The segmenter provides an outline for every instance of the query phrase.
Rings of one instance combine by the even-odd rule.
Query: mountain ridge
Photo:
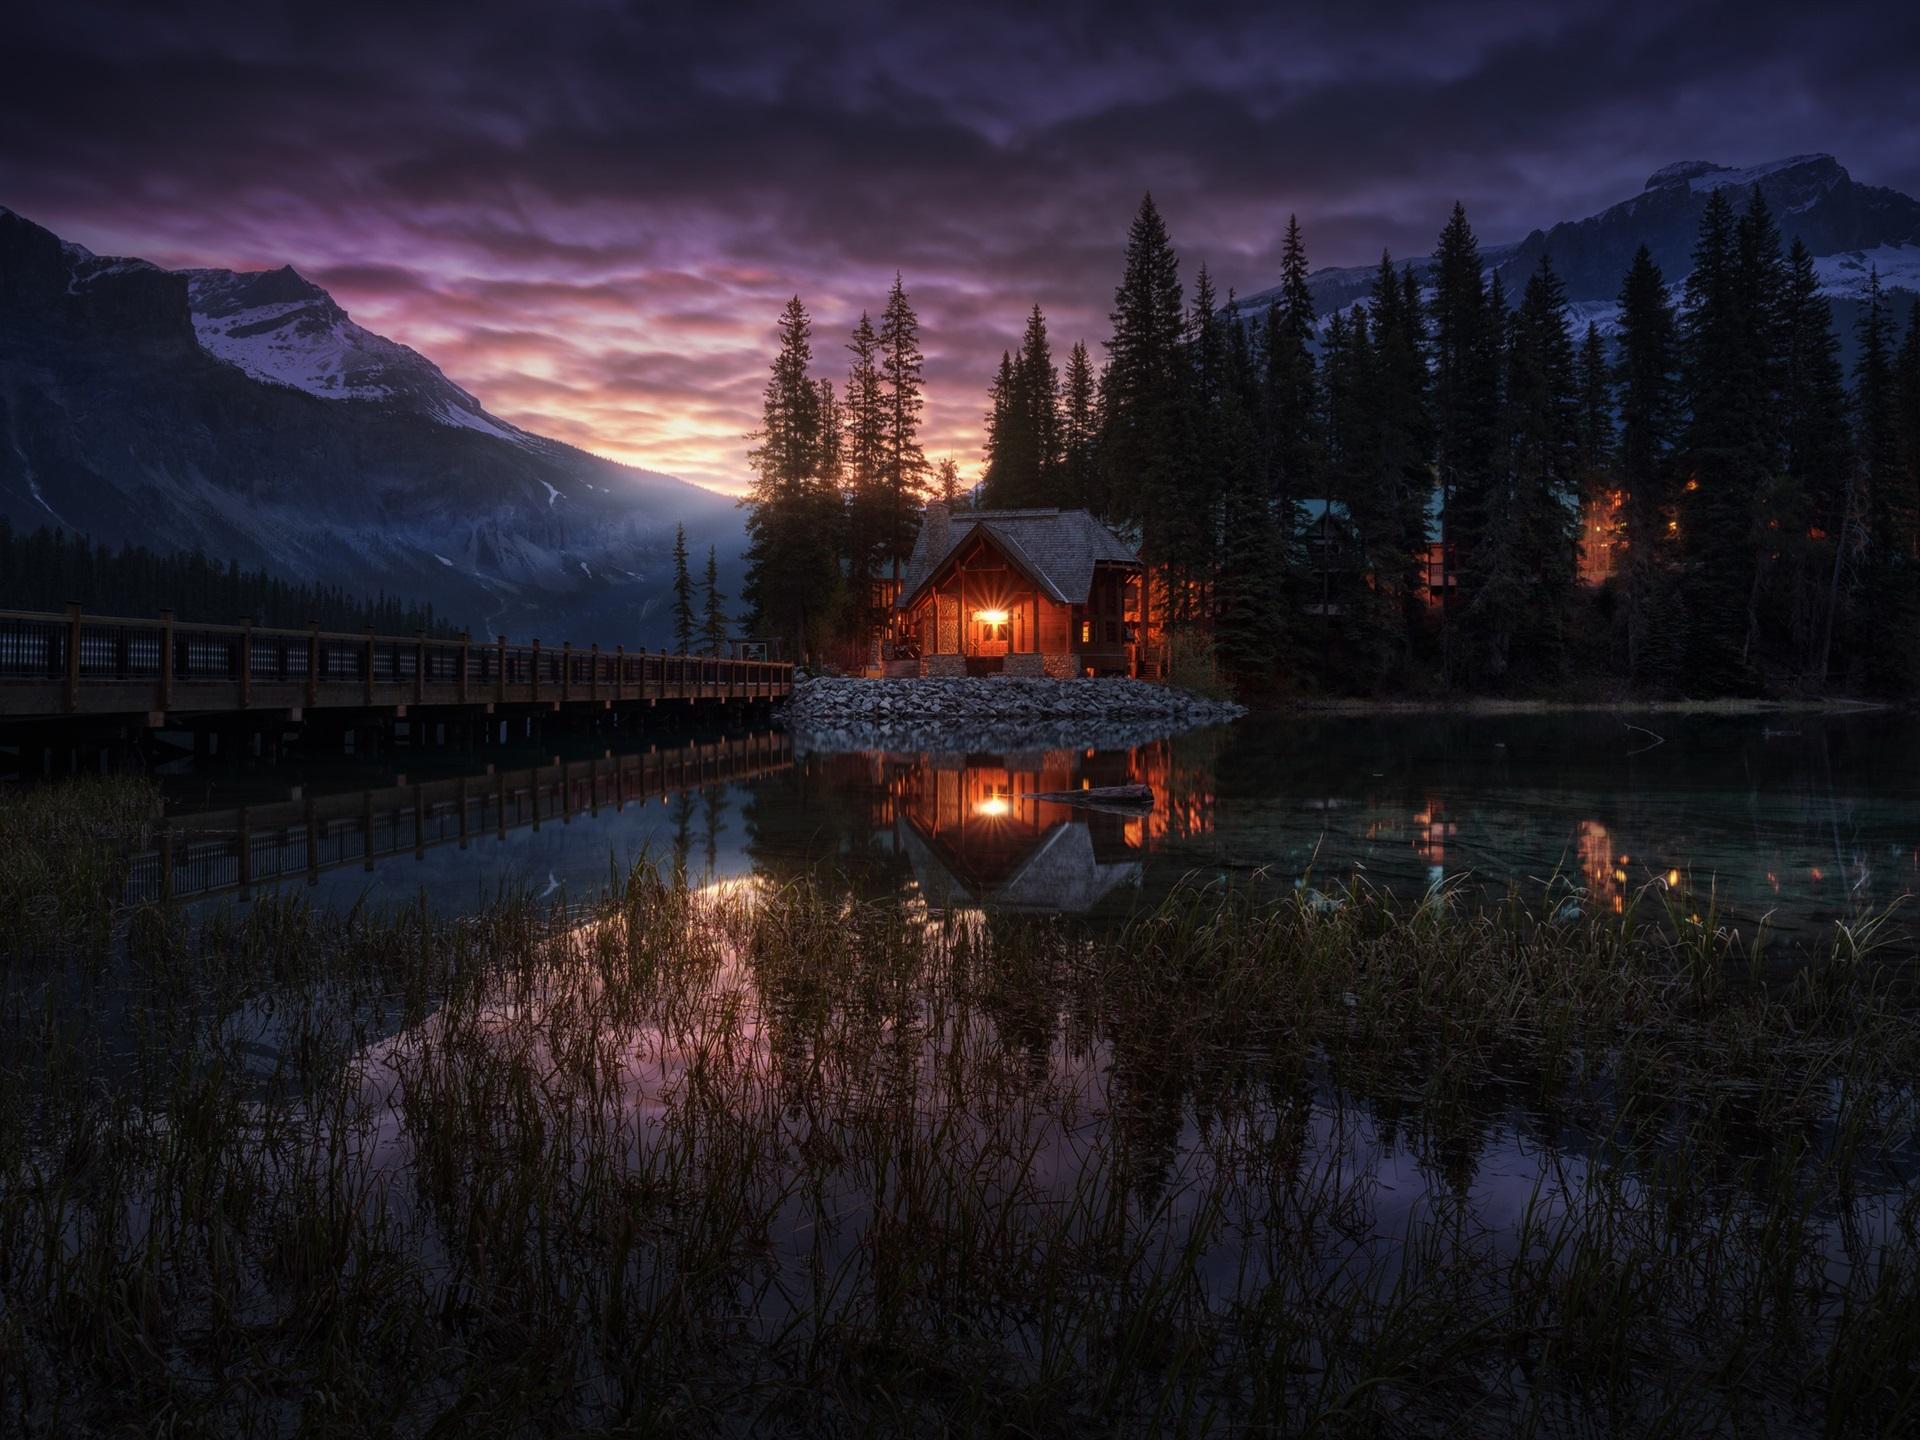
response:
[[[1860,184],[1832,155],[1812,152],[1738,168],[1707,160],[1677,161],[1654,171],[1639,192],[1582,219],[1559,221],[1514,241],[1481,245],[1487,275],[1499,274],[1512,301],[1517,303],[1527,277],[1546,255],[1563,281],[1575,320],[1611,330],[1621,283],[1639,244],[1647,244],[1670,286],[1677,288],[1691,268],[1691,255],[1708,195],[1717,190],[1759,188],[1780,227],[1784,244],[1800,238],[1815,257],[1824,293],[1834,301],[1858,301],[1876,268],[1885,288],[1920,292],[1920,201],[1890,188]],[[1308,277],[1321,316],[1366,299],[1377,266],[1324,267]],[[1278,286],[1255,292],[1240,303],[1251,311],[1278,294]],[[1432,268],[1431,255],[1409,261],[1421,276]]]
[[[691,544],[721,551],[722,589],[738,594],[744,537],[734,500],[685,481],[611,461],[501,421],[418,352],[358,325],[328,292],[292,269],[170,271],[133,257],[101,257],[0,206],[0,515],[18,527],[55,523],[111,545],[133,541],[267,566],[290,579],[318,580],[423,599],[479,632],[495,629],[634,645],[666,642],[673,526],[685,522]]]

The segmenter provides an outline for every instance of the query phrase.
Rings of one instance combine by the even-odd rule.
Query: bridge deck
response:
[[[778,701],[792,693],[792,665],[787,662],[687,656],[530,644],[330,632],[178,623],[165,613],[157,620],[87,616],[76,605],[63,614],[0,611],[0,720],[55,719],[66,716],[143,716],[157,726],[171,716],[208,716],[225,712],[342,709],[604,705],[667,700]]]

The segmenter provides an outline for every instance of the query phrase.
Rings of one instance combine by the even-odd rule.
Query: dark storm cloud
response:
[[[1161,201],[1184,255],[1244,294],[1270,283],[1286,214],[1300,213],[1316,264],[1423,253],[1456,196],[1492,241],[1611,203],[1674,158],[1738,161],[1830,149],[1862,179],[1920,190],[1920,152],[1908,94],[1920,33],[1913,7],[1567,3],[1353,4],[1308,10],[1267,4],[902,7],[867,4],[676,7],[611,2],[155,6],[82,1],[11,19],[0,76],[0,201],[92,246],[178,263],[295,264],[330,286],[359,318],[420,347],[511,419],[714,483],[738,482],[773,313],[796,290],[815,307],[822,374],[842,369],[844,328],[903,271],[924,315],[931,377],[930,449],[972,461],[986,378],[1034,300],[1046,305],[1058,347],[1102,336],[1125,227],[1143,189]]]

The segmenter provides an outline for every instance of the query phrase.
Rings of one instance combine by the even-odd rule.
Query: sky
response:
[[[864,307],[877,315],[898,270],[920,315],[927,360],[926,450],[976,477],[987,383],[1035,302],[1046,310],[1058,360],[1076,338],[1099,354],[1129,221],[1147,190],[1166,216],[1187,277],[1204,261],[1222,294],[1272,285],[1287,215],[1298,213],[1314,267],[1425,254],[1456,198],[1485,242],[1499,242],[1629,197],[1660,165],[1687,158],[1742,164],[1803,152],[1833,152],[1857,179],[1920,194],[1920,5],[1508,0],[1432,5],[1143,4],[1073,0],[1008,5],[624,4],[609,0],[220,3],[67,0],[14,7],[0,21],[0,203],[100,253],[138,255],[169,266],[294,267],[327,287],[360,323],[421,350],[501,417],[605,455],[732,492],[742,488],[778,311],[797,292],[815,315],[816,374],[843,378],[846,334]]]

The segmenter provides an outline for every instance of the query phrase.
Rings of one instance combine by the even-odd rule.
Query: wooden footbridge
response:
[[[298,723],[327,712],[376,719],[431,712],[443,721],[518,707],[538,711],[648,707],[670,702],[742,707],[772,705],[792,693],[790,662],[676,655],[614,649],[437,638],[295,629],[181,623],[164,610],[157,620],[94,616],[71,604],[63,614],[0,611],[0,723],[52,724],[87,717],[159,727],[257,715]]]

